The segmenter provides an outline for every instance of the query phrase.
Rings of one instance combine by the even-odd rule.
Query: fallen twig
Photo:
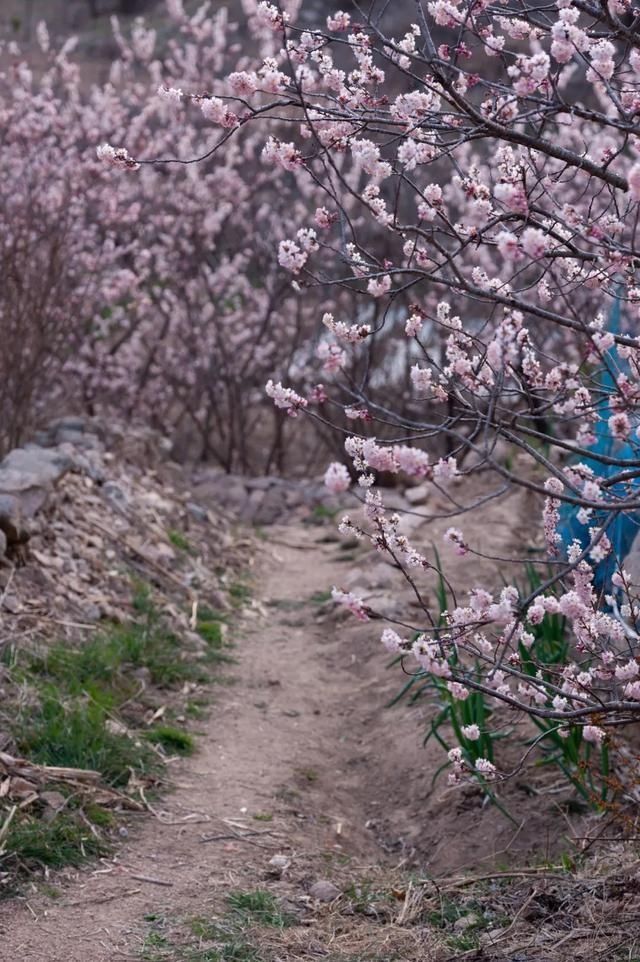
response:
[[[135,880],[166,887],[171,887],[175,884],[171,881],[157,878],[144,875],[129,873],[129,877]]]
[[[3,824],[0,828],[0,854],[3,850],[3,842],[7,834],[12,821],[14,817],[18,807],[17,805],[13,805],[8,814]]]
[[[101,897],[97,897],[85,900],[62,903],[62,907],[81,907],[86,905],[101,904],[121,898],[129,897],[140,893],[142,889],[138,888]]]

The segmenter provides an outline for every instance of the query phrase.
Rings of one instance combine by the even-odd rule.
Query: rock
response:
[[[197,521],[204,523],[208,521],[208,512],[202,507],[200,505],[193,502],[187,502],[186,507],[187,512]]]
[[[244,486],[250,490],[260,490],[265,491],[277,483],[279,479],[268,476],[260,477],[250,478],[244,479]]]
[[[100,458],[95,456],[100,452],[92,451],[81,452],[76,445],[67,441],[65,441],[60,444],[58,449],[68,457],[72,463],[74,470],[89,477],[96,482],[101,484],[106,481],[106,475],[103,467]]]
[[[310,887],[309,894],[318,901],[329,902],[333,901],[341,895],[341,891],[331,882],[327,880],[319,880]]]
[[[14,495],[10,494],[0,494],[0,530],[5,537],[6,544],[16,544],[25,542],[28,538],[28,534],[23,521],[20,499]]]
[[[5,535],[4,531],[0,530],[0,559],[6,555],[7,548],[8,544],[6,535]]]
[[[66,802],[65,796],[60,792],[53,790],[49,790],[40,793],[40,799],[46,806],[57,812],[65,806]]]
[[[46,486],[56,482],[71,468],[71,461],[64,453],[30,444],[22,448],[18,448],[11,451],[0,464],[0,491],[18,491],[25,490],[33,486]]]
[[[271,858],[268,864],[268,874],[280,879],[290,866],[292,862],[286,856],[277,854]]]
[[[0,607],[11,614],[17,614],[21,609],[21,604],[16,595],[6,593],[3,597]]]
[[[405,497],[411,506],[417,506],[426,503],[429,498],[431,491],[430,487],[426,482],[415,487],[409,488],[405,491]]]
[[[91,622],[98,622],[102,617],[102,608],[97,604],[90,602],[84,606],[82,610],[82,616],[84,620]]]
[[[129,506],[129,499],[121,487],[112,481],[107,481],[101,488],[103,496],[109,500],[113,506],[125,514]]]
[[[453,928],[454,932],[459,933],[463,932],[476,925],[481,921],[480,917],[474,912],[469,912],[469,913],[457,919],[453,924]]]
[[[28,445],[12,450],[0,464],[0,494],[8,494],[19,498],[20,510],[23,517],[31,518],[45,504],[50,488],[73,466],[71,460],[59,450],[45,448],[38,445]]]
[[[131,673],[137,680],[146,686],[151,684],[151,673],[150,669],[146,666],[141,666],[141,667],[134,669]]]
[[[228,610],[230,606],[228,598],[222,591],[215,589],[211,589],[206,597],[209,604],[214,610],[222,612]]]

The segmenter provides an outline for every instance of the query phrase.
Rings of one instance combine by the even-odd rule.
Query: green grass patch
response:
[[[261,957],[256,949],[246,938],[242,931],[226,920],[213,921],[203,917],[197,917],[190,920],[189,927],[191,931],[200,943],[199,947],[186,950],[183,955],[176,956],[181,962],[261,962]]]
[[[190,755],[195,751],[195,742],[193,737],[187,732],[174,726],[166,725],[160,725],[145,733],[145,738],[149,741],[162,747],[166,752],[171,754]]]
[[[224,643],[222,624],[218,621],[208,620],[198,622],[197,629],[198,634],[206,641],[208,645],[214,648],[221,648]]]
[[[276,898],[266,890],[257,889],[248,891],[231,891],[227,897],[227,911],[221,916],[197,916],[175,921],[170,930],[167,919],[160,915],[147,915],[144,920],[151,924],[141,950],[141,959],[145,962],[268,962],[255,943],[260,941],[257,929],[267,927],[282,929],[296,922],[295,918],[282,911]]]
[[[157,768],[157,760],[149,748],[126,734],[112,731],[108,724],[109,719],[105,707],[94,702],[75,699],[68,703],[60,701],[58,693],[50,689],[45,694],[38,709],[26,716],[21,717],[13,731],[20,753],[35,762],[44,765],[88,769],[100,772],[105,782],[115,787],[125,787],[134,772],[140,775],[148,774]]]
[[[229,585],[229,595],[232,605],[237,608],[249,602],[251,596],[251,592],[250,588],[245,581],[235,581]]]
[[[58,814],[50,823],[34,818],[25,818],[12,823],[4,843],[5,852],[0,858],[0,867],[8,860],[18,863],[24,871],[44,866],[51,868],[59,868],[68,865],[76,866],[89,859],[107,855],[110,847],[102,837],[91,831],[90,827],[75,813]]]
[[[256,890],[231,892],[226,899],[232,914],[246,925],[263,925],[284,928],[292,924],[293,920],[291,916],[281,910],[277,900],[271,893],[265,890],[257,889]]]
[[[55,644],[42,653],[27,655],[22,670],[22,679],[33,675],[71,695],[87,693],[96,701],[107,707],[116,707],[133,696],[141,684],[134,674],[137,669],[147,669],[151,683],[158,688],[166,688],[190,681],[204,683],[209,680],[209,675],[202,665],[189,659],[189,653],[181,644],[180,640],[163,622],[158,612],[153,609],[146,611],[144,619],[122,626],[112,626],[104,632],[96,633],[82,648],[74,649],[62,643]]]
[[[180,531],[173,529],[169,529],[167,533],[168,539],[173,546],[179,550],[189,554],[193,554],[194,550],[193,546],[187,537]]]

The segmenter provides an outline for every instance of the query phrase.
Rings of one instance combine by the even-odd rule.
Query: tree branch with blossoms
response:
[[[217,95],[167,90],[165,95],[198,106],[207,121],[224,130],[213,151],[249,128],[261,131],[263,164],[294,180],[310,212],[278,244],[278,258],[297,292],[322,289],[337,302],[317,317],[322,390],[312,363],[295,387],[270,379],[266,392],[287,415],[321,421],[346,434],[344,463],[332,463],[325,478],[331,491],[345,491],[356,476],[365,522],[345,518],[340,528],[390,555],[418,598],[420,616],[403,620],[403,636],[385,628],[382,641],[394,653],[414,658],[420,671],[444,679],[454,697],[463,701],[474,690],[527,716],[552,720],[563,731],[580,725],[586,740],[600,745],[609,727],[636,721],[640,713],[639,591],[623,567],[640,515],[640,340],[636,334],[640,304],[640,139],[640,53],[632,6],[623,0],[605,6],[565,0],[543,7],[521,0],[506,7],[483,0],[415,0],[415,21],[397,36],[398,15],[385,3],[330,15],[323,30],[295,27],[296,4],[249,3],[252,28],[270,51],[254,70],[240,64]],[[471,590],[466,604],[451,604],[440,624],[419,584],[436,567],[401,533],[397,516],[386,509],[378,477],[438,485],[462,527],[451,526],[445,538],[460,555],[481,548],[467,544],[463,518],[481,510],[485,497],[506,497],[515,487],[531,491],[540,514],[531,538],[546,550],[544,587],[525,592],[519,586],[526,559],[512,559],[513,579],[500,590],[494,583]],[[572,638],[563,663],[549,665],[536,656],[535,629],[547,616],[567,618]],[[138,164],[123,148],[101,147],[102,158],[122,168]],[[496,485],[492,494],[465,498],[465,486],[476,474]],[[335,598],[363,619],[370,614],[352,593],[337,590]],[[349,313],[341,314],[339,294],[350,293]]]

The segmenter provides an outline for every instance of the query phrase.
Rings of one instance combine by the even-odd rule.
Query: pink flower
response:
[[[608,425],[611,433],[617,440],[626,440],[631,430],[631,423],[627,414],[622,411],[611,416],[608,420]]]
[[[375,297],[381,297],[389,291],[391,287],[391,279],[389,275],[384,275],[380,277],[370,279],[367,287],[368,293]]]
[[[401,638],[394,630],[387,628],[382,632],[381,641],[384,646],[390,653],[395,654],[399,652],[403,649],[403,643]]]
[[[281,383],[274,384],[273,380],[269,380],[265,388],[267,395],[273,399],[276,407],[286,410],[289,415],[293,417],[297,416],[300,410],[307,406],[308,401],[289,388],[284,388]]]
[[[324,484],[331,493],[336,494],[346,491],[350,487],[351,481],[347,468],[342,464],[338,462],[332,462],[327,469],[324,476]]]
[[[284,240],[280,242],[278,250],[278,262],[281,266],[295,274],[299,273],[306,263],[308,256],[307,252],[302,250],[293,240]]]
[[[584,740],[597,746],[601,745],[606,736],[606,732],[598,726],[586,725],[582,728],[582,733]]]
[[[440,459],[433,467],[433,476],[436,481],[441,482],[449,481],[460,476],[459,475],[456,458],[452,457],[445,459]]]
[[[262,0],[258,4],[255,15],[258,22],[274,31],[278,31],[282,30],[289,19],[289,14],[285,12],[281,12],[275,4]]]
[[[417,365],[413,365],[410,373],[412,384],[416,391],[426,394],[432,389],[432,373],[430,369],[426,368],[422,368]]]
[[[531,227],[527,227],[523,232],[520,239],[521,245],[525,253],[530,257],[537,260],[543,256],[547,249],[548,240],[545,234],[541,230]]]
[[[518,240],[516,235],[510,231],[506,230],[502,230],[496,237],[496,245],[500,254],[504,258],[512,258],[516,256],[518,252]]]
[[[457,554],[463,556],[468,553],[469,549],[464,540],[462,532],[458,529],[454,527],[448,528],[443,537],[444,541],[454,546]]]
[[[221,99],[216,97],[202,98],[200,106],[202,113],[205,118],[226,128],[231,128],[236,127],[239,123],[239,119]]]
[[[139,164],[130,157],[127,150],[124,147],[116,148],[107,143],[98,146],[96,151],[98,159],[110,166],[125,169],[138,169]]]
[[[413,313],[407,320],[405,326],[405,332],[408,337],[418,336],[423,326],[424,320],[422,316],[417,313]]]
[[[234,95],[241,97],[251,96],[258,88],[258,78],[254,71],[241,71],[230,74],[227,79],[230,88]]]
[[[462,726],[461,730],[464,737],[472,741],[477,741],[480,737],[480,730],[477,724],[471,724],[466,726]]]
[[[181,103],[184,96],[182,89],[173,87],[169,87],[165,85],[161,85],[158,89],[158,95],[163,99],[175,105],[179,105]]]
[[[624,664],[615,666],[615,676],[618,681],[628,681],[637,678],[640,673],[640,666],[634,658]]]
[[[359,621],[369,621],[369,616],[362,600],[352,592],[345,592],[339,589],[334,586],[332,590],[332,598],[335,603],[345,606]]]
[[[262,158],[267,162],[281,166],[284,170],[293,171],[303,164],[302,155],[292,142],[283,142],[273,137],[269,137],[262,151]]]
[[[336,32],[344,32],[349,29],[351,21],[350,14],[342,11],[337,11],[336,13],[327,17],[327,26],[328,30]]]
[[[314,218],[316,225],[322,229],[328,229],[337,219],[338,215],[334,213],[333,214],[328,211],[326,207],[318,207],[315,212]]]
[[[496,768],[489,760],[482,758],[478,758],[475,763],[475,770],[489,780],[495,779],[496,774]]]

